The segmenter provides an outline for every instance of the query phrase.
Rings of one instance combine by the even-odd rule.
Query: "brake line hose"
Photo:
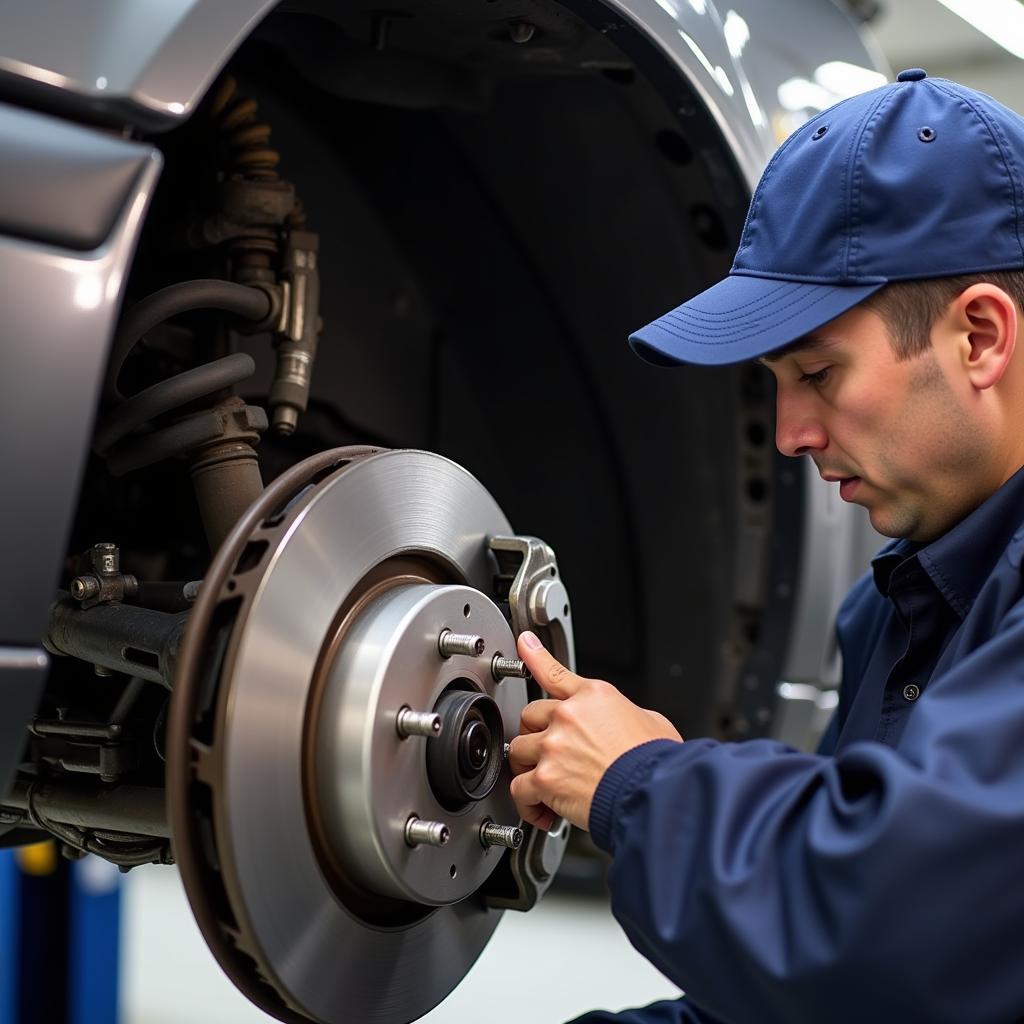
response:
[[[154,327],[180,314],[201,309],[215,309],[234,314],[256,323],[270,317],[273,305],[269,293],[258,287],[217,279],[197,279],[170,285],[142,299],[126,312],[114,338],[106,376],[105,397],[115,400],[124,398],[117,389],[117,380],[125,360],[137,343]]]

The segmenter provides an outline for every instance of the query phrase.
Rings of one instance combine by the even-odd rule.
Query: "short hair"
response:
[[[1007,270],[957,276],[892,282],[864,300],[860,305],[872,309],[885,321],[897,360],[904,361],[920,355],[929,350],[931,343],[931,329],[952,301],[966,289],[977,283],[991,283],[1002,289],[1013,299],[1019,310],[1024,311],[1024,270]]]

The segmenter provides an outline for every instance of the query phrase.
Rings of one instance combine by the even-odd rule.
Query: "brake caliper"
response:
[[[499,602],[507,602],[513,632],[516,636],[528,629],[536,633],[554,657],[571,671],[575,671],[574,639],[567,591],[560,578],[554,551],[540,539],[526,536],[491,536],[489,545],[498,565],[494,595]],[[550,830],[545,831],[523,822],[524,842],[516,849],[510,850],[504,862],[491,876],[482,891],[489,907],[527,911],[538,902],[551,883],[563,857],[572,827],[563,819],[556,819]],[[546,696],[535,681],[527,680],[528,692],[533,700]]]

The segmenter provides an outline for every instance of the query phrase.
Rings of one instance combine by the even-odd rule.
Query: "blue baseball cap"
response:
[[[715,365],[747,361],[779,349],[845,312],[892,281],[943,277],[1024,268],[1024,119],[989,96],[913,68],[900,73],[896,82],[844,100],[806,122],[783,143],[766,167],[751,202],[730,275],[630,336],[632,348],[649,362],[671,366],[682,362]]]

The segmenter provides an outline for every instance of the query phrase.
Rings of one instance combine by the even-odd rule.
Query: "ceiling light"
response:
[[[844,61],[829,61],[819,66],[814,73],[814,80],[838,99],[851,97],[886,84],[886,76],[874,70]]]
[[[1017,0],[938,0],[948,9],[998,44],[1019,58],[1024,58],[1024,6]]]

